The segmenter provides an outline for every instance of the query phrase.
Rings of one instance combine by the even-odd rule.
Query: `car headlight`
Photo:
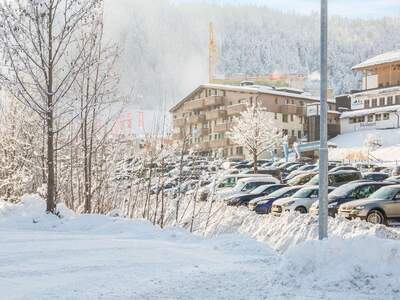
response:
[[[328,208],[332,209],[335,208],[336,208],[336,207],[338,203],[339,202],[333,202],[328,204]]]
[[[358,206],[353,209],[357,210],[361,210],[365,209],[365,206],[361,205],[362,206]]]
[[[281,205],[283,206],[289,206],[295,203],[295,201],[290,201],[288,202]]]

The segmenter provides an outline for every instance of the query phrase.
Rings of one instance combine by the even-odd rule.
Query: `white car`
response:
[[[319,186],[305,186],[290,197],[280,199],[274,202],[272,206],[272,214],[276,216],[280,216],[283,212],[292,212],[296,211],[302,213],[308,213],[313,203],[318,200],[319,190]],[[333,190],[331,187],[327,189],[329,192]]]
[[[228,200],[230,196],[241,193],[247,193],[262,185],[273,184],[280,184],[279,180],[271,176],[265,176],[263,177],[254,177],[239,179],[236,184],[233,188],[227,188],[219,190],[216,194],[218,199],[223,199]]]

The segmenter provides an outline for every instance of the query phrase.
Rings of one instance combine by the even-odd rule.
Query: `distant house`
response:
[[[355,71],[363,73],[363,79],[362,90],[353,91],[349,95],[343,96],[339,99],[337,97],[338,107],[342,106],[348,109],[342,113],[340,119],[341,133],[345,133],[364,130],[398,128],[400,127],[400,49],[382,54],[369,59],[351,68]]]

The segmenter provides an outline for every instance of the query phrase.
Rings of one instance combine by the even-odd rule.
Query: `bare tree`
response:
[[[102,5],[102,0],[51,0],[29,1],[9,1],[3,0],[0,4],[0,39],[9,69],[7,73],[3,72],[0,76],[0,81],[7,86],[14,97],[40,116],[44,121],[46,133],[46,156],[47,212],[55,212],[56,196],[55,152],[57,151],[55,144],[55,136],[67,126],[77,116],[71,101],[70,92],[83,68],[82,60],[87,49],[92,46],[91,38],[97,34],[93,29],[93,23],[94,16]],[[60,128],[54,128],[57,120]]]

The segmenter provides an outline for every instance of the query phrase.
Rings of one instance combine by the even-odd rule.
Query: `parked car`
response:
[[[386,181],[395,183],[399,183],[400,185],[400,176],[390,176],[392,177],[388,177],[386,180]]]
[[[231,206],[235,206],[248,205],[249,201],[253,199],[261,197],[266,196],[281,188],[286,187],[286,185],[282,184],[271,184],[269,185],[262,185],[256,188],[250,192],[240,193],[232,195],[227,201],[227,205]]]
[[[216,194],[217,198],[221,199],[228,200],[230,196],[231,196],[238,193],[248,193],[255,189],[256,188],[262,185],[271,184],[276,184],[280,183],[279,180],[271,176],[267,176],[263,177],[258,177],[244,178],[237,181],[236,185],[232,188],[227,188],[219,190]]]
[[[341,170],[343,171],[330,172],[328,175],[328,185],[334,187],[338,187],[349,182],[362,179],[362,175],[359,171],[347,170]],[[319,175],[316,175],[306,184],[311,185],[318,185],[319,183]]]
[[[291,179],[286,181],[286,183],[293,186],[298,185],[304,185],[306,184],[319,173],[315,172],[305,172],[307,173],[300,174]],[[285,183],[285,180],[284,181]]]
[[[282,172],[282,177],[286,177],[292,172],[296,170],[302,166],[304,165],[299,163],[298,164],[294,164],[289,166],[289,167],[283,169]]]
[[[315,165],[303,165],[296,170],[291,172],[285,179],[286,181],[291,179],[298,175],[310,172],[311,171],[317,171],[317,166]]]
[[[333,217],[337,214],[338,208],[342,204],[353,200],[365,198],[369,197],[373,193],[379,189],[384,186],[390,185],[393,183],[385,182],[378,182],[358,181],[348,183],[339,187],[333,191],[328,195],[328,214]],[[314,213],[318,213],[319,206],[317,202],[312,205],[311,212]]]
[[[266,177],[266,175],[258,174],[240,174],[242,173],[238,174],[224,175],[219,177],[210,184],[206,186],[199,190],[199,198],[202,202],[207,200],[209,195],[213,193],[218,193],[216,192],[223,190],[221,189],[233,188],[236,184],[239,179],[248,178],[262,177]],[[274,181],[270,183],[280,183]]]
[[[362,175],[362,178],[366,180],[377,181],[382,181],[386,180],[389,176],[389,174],[381,172],[367,172]]]
[[[319,186],[306,186],[299,190],[290,197],[280,199],[276,201],[272,206],[272,214],[276,216],[280,216],[283,212],[292,212],[296,211],[302,213],[308,213],[311,206],[318,198],[319,192]],[[329,192],[333,190],[333,187],[328,187]]]
[[[393,221],[400,222],[400,185],[394,185],[383,187],[372,194],[367,198],[348,202],[340,207],[338,215],[350,219],[359,218],[375,224],[388,224]]]
[[[355,167],[347,165],[341,166],[337,166],[329,170],[330,172],[347,171],[360,171]]]
[[[270,175],[276,178],[280,179],[281,177],[281,170],[278,168],[270,167],[266,167],[268,168],[261,168],[257,169],[257,173],[256,174]],[[255,174],[254,171],[253,167],[252,169],[246,170],[241,172],[241,174]]]
[[[300,163],[296,162],[286,162],[282,164],[280,164],[277,166],[276,167],[282,170],[282,171],[287,169],[289,167],[293,165],[297,165]]]
[[[257,214],[267,214],[271,212],[271,208],[274,202],[279,199],[292,196],[295,193],[303,187],[300,186],[289,186],[280,189],[272,193],[266,197],[262,197],[251,200],[248,206],[250,210],[254,210]]]

